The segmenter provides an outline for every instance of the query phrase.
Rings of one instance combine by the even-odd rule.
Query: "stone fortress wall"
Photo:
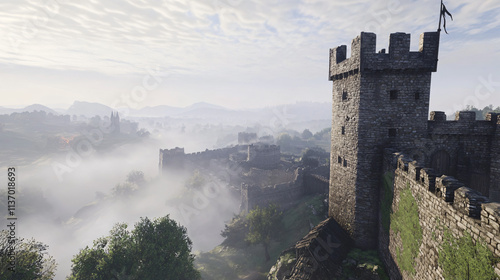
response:
[[[392,279],[442,279],[442,271],[437,262],[438,253],[444,233],[436,221],[441,221],[441,225],[450,229],[456,238],[468,231],[475,240],[483,239],[493,254],[499,257],[500,249],[499,240],[500,164],[500,119],[498,114],[489,113],[484,121],[476,121],[474,112],[458,112],[454,121],[447,121],[444,113],[439,111],[429,112],[431,74],[436,71],[439,46],[439,32],[427,32],[420,35],[419,51],[410,51],[410,34],[394,33],[390,35],[388,53],[383,49],[376,53],[376,34],[362,32],[359,36],[352,40],[351,57],[347,58],[347,47],[343,45],[330,50],[329,79],[333,82],[332,99],[332,132],[329,197],[329,216],[334,218],[354,241],[356,246],[365,249],[378,248],[391,272]],[[397,262],[397,250],[405,250],[400,237],[392,229],[386,233],[381,226],[381,210],[382,206],[380,182],[385,171],[394,174],[394,197],[392,209],[397,210],[403,189],[408,185],[418,204],[419,222],[423,230],[423,240],[416,261],[417,276],[410,277]],[[385,149],[392,149],[407,155],[429,169],[420,167],[405,158],[399,159],[399,165],[382,163],[393,162],[393,158],[385,154]],[[500,267],[497,263],[496,273],[500,275]]]
[[[241,191],[241,205],[240,210],[246,213],[253,209],[257,206],[262,207],[266,207],[272,203],[277,205],[282,209],[288,209],[304,194],[303,189],[303,177],[304,171],[301,167],[295,170],[295,177],[292,181],[274,185],[272,186],[263,186],[243,184]]]
[[[238,145],[225,148],[185,154],[184,149],[177,147],[173,149],[160,149],[160,172],[182,168],[188,165],[192,166],[209,167],[212,160],[223,160],[219,163],[226,166],[229,173],[224,179],[229,179],[237,182],[242,180],[233,177],[244,176],[240,173],[245,170],[259,169],[264,172],[253,172],[259,174],[267,174],[271,173],[278,177],[279,172],[272,171],[280,168],[281,156],[280,147],[276,145],[262,144],[250,144],[248,145]],[[291,206],[299,199],[305,195],[321,193],[328,194],[329,176],[329,166],[320,166],[313,168],[300,168],[294,167],[293,180],[281,182],[271,185],[241,184],[241,203],[240,210],[246,213],[251,210],[256,206],[264,207],[271,203],[277,204],[281,209],[287,209]],[[218,170],[215,174],[225,173],[220,171],[221,166],[217,166]]]
[[[407,272],[402,270],[397,262],[397,250],[403,248],[402,240],[392,228],[389,232],[379,222],[379,251],[385,262],[391,279],[442,279],[442,269],[438,264],[439,249],[442,245],[443,239],[443,228],[449,229],[454,238],[460,238],[466,230],[472,237],[475,242],[484,242],[495,257],[500,257],[500,203],[491,201],[480,193],[468,187],[458,180],[450,176],[436,176],[436,170],[419,166],[418,162],[400,153],[395,153],[388,149],[384,156],[384,171],[393,177],[393,193],[392,212],[397,211],[401,197],[402,190],[409,188],[417,203],[419,220],[422,231],[422,241],[419,248],[419,252],[415,262],[415,276],[410,276]],[[496,263],[495,273],[500,277],[500,263]],[[387,195],[382,188],[381,197]]]
[[[500,143],[500,120],[497,113],[490,113],[486,116],[486,120],[476,120],[475,112],[464,111],[456,114],[454,121],[447,121],[444,112],[431,112],[431,117],[428,123],[428,139],[423,140],[425,148],[409,156],[432,168],[439,174],[444,174],[453,176],[464,182],[467,186],[480,192],[492,200],[500,201]]]
[[[280,162],[281,153],[280,152],[280,147],[276,145],[256,145],[252,144],[248,145],[247,162],[250,166],[259,168],[264,169],[277,169]]]
[[[241,193],[242,201],[240,210],[246,213],[256,207],[256,206],[265,207],[272,203],[277,205],[283,210],[289,209],[291,207],[301,198],[307,195],[316,194],[327,194],[329,185],[328,174],[325,170],[329,166],[321,166],[316,168],[296,168],[294,174],[294,179],[290,181],[270,186],[263,186],[244,184],[242,186]]]

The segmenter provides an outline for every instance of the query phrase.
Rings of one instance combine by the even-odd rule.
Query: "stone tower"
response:
[[[119,114],[120,113],[116,112],[116,116],[112,111],[110,119],[111,125],[110,123],[111,132],[117,134],[121,133],[120,132],[120,119]]]
[[[436,71],[439,41],[439,32],[429,32],[421,34],[419,51],[410,51],[410,34],[402,33],[391,33],[388,52],[383,49],[376,53],[376,34],[363,32],[351,43],[351,57],[347,59],[345,44],[330,50],[330,59],[329,78],[333,83],[333,108],[331,138],[331,163],[329,201],[329,216],[334,217],[355,241],[356,245],[362,248],[375,248],[377,243],[379,188],[382,178],[382,156],[384,148],[393,147],[413,155],[423,144],[418,139],[426,138],[431,78],[431,73]]]

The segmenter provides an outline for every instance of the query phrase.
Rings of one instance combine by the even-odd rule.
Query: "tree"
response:
[[[141,171],[135,170],[128,173],[126,181],[129,183],[134,184],[135,184],[138,186],[142,186],[144,185],[146,181],[144,175],[145,174]]]
[[[33,239],[26,241],[23,239],[17,239],[14,243],[14,239],[10,238],[9,231],[3,229],[0,233],[0,279],[25,280],[30,280],[34,279],[45,280],[53,279],[57,265],[54,259],[47,252],[48,246]],[[11,259],[11,255],[15,257],[15,259]]]
[[[313,137],[313,136],[312,132],[308,129],[305,129],[302,133],[301,135],[302,139],[309,139]]]
[[[72,272],[68,279],[72,280],[87,279],[97,280],[122,279],[132,280],[147,279],[167,279],[184,280],[200,279],[200,274],[194,267],[194,257],[191,253],[192,242],[187,235],[187,230],[178,224],[167,216],[151,221],[147,217],[140,220],[132,231],[127,231],[127,225],[122,223],[115,225],[108,236],[95,240],[92,248],[87,247],[79,252],[73,259]]]
[[[316,133],[315,133],[313,137],[317,140],[322,140],[322,139],[326,140],[330,140],[330,136],[331,128],[329,127],[330,128],[326,128]]]
[[[134,185],[128,182],[126,182],[122,184],[117,184],[111,191],[113,196],[117,198],[127,198],[131,197],[133,193],[137,190],[137,187]]]
[[[206,179],[197,168],[193,173],[192,176],[187,179],[185,183],[185,187],[186,187],[189,189],[198,189],[200,188],[207,183],[207,180]]]
[[[246,240],[253,244],[262,244],[264,248],[265,254],[266,262],[270,260],[270,256],[268,251],[271,239],[276,236],[280,227],[282,213],[279,209],[277,205],[271,204],[265,208],[261,208],[258,206],[254,209],[250,211],[247,217],[249,225],[249,232],[246,237]]]
[[[288,133],[284,132],[279,135],[277,141],[278,145],[280,145],[282,149],[287,149],[291,146],[292,142],[292,138]]]

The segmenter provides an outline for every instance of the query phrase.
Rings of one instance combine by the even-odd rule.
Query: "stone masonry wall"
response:
[[[280,162],[281,153],[280,150],[280,146],[274,145],[256,144],[248,145],[248,152],[247,161],[249,166],[256,167],[262,169],[273,169],[277,168]]]
[[[357,246],[364,248],[375,248],[377,243],[377,225],[378,191],[384,147],[396,147],[403,150],[417,150],[423,148],[421,139],[427,135],[427,117],[429,104],[431,73],[436,70],[439,39],[437,32],[429,32],[421,35],[419,51],[410,51],[410,34],[394,33],[390,35],[388,53],[384,50],[376,53],[376,34],[363,32],[351,42],[351,58],[346,58],[346,46],[340,46],[330,50],[330,70],[329,77],[333,82],[333,98],[332,133],[329,216],[334,217],[345,230],[350,233]]]
[[[431,119],[428,123],[428,130],[429,134],[425,148],[416,154],[409,154],[414,160],[417,156],[419,162],[434,169],[439,174],[444,174],[453,176],[465,183],[469,187],[480,192],[491,200],[500,201],[500,197],[498,197],[498,184],[496,179],[500,177],[500,170],[499,165],[500,155],[498,150],[500,138],[500,131],[496,113],[489,113],[486,120],[476,120],[475,112],[462,111],[457,113],[454,121],[446,121],[446,115],[442,112],[431,112]]]
[[[416,274],[412,277],[406,272],[399,269],[396,256],[397,248],[403,248],[401,240],[391,228],[388,235],[380,225],[379,250],[388,269],[391,279],[442,279],[442,269],[438,264],[439,249],[443,238],[443,226],[449,229],[455,238],[461,237],[465,231],[469,232],[475,242],[479,240],[486,243],[487,247],[496,257],[500,257],[500,203],[490,202],[478,192],[466,187],[459,181],[449,176],[436,177],[432,169],[419,167],[417,162],[405,157],[401,154],[387,151],[384,158],[384,170],[393,173],[393,190],[394,194],[392,210],[396,211],[399,204],[401,191],[409,186],[411,192],[417,203],[420,226],[423,232],[423,236],[415,266]],[[500,277],[500,262],[495,267],[496,274]]]
[[[298,168],[295,172],[295,176],[294,180],[289,182],[263,187],[256,185],[243,184],[241,190],[241,202],[240,211],[247,213],[257,206],[266,207],[272,203],[277,204],[282,210],[287,209],[294,205],[297,200],[304,195],[303,180],[303,168]]]

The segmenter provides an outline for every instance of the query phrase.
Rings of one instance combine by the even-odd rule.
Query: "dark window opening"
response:
[[[393,100],[398,98],[398,91],[396,90],[392,90],[388,93],[390,94],[390,99]]]
[[[345,135],[345,126],[342,126],[341,129],[341,134],[344,135]]]
[[[345,158],[343,161],[343,166],[346,167],[347,167],[347,162]]]
[[[339,155],[338,158],[338,163],[342,163],[342,159]]]
[[[347,100],[347,91],[344,90],[342,94],[342,98],[343,102],[345,100]]]
[[[395,128],[390,128],[388,132],[389,137],[396,137],[397,131]]]
[[[418,92],[415,92],[415,100],[419,100],[420,98],[420,92],[416,91]]]

